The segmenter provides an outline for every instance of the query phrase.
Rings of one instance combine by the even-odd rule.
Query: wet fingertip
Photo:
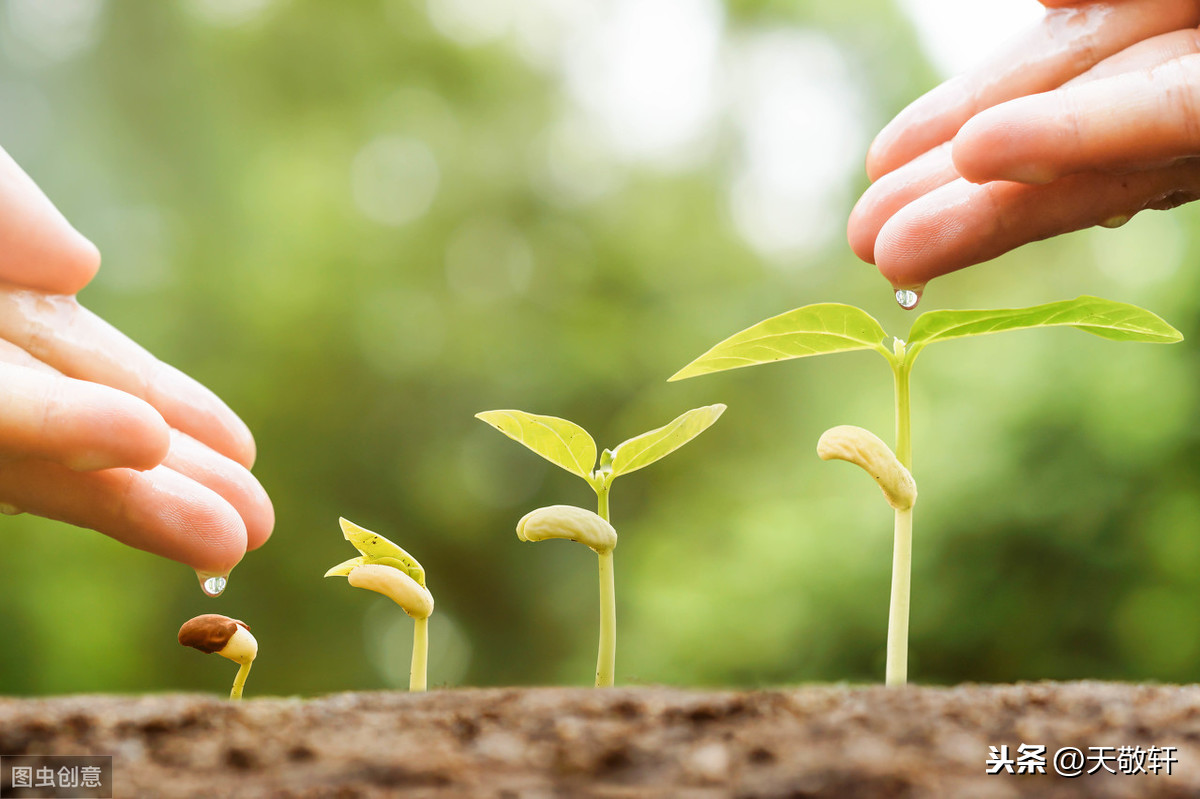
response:
[[[158,543],[153,546],[142,546],[198,570],[215,574],[225,574],[240,562],[247,549],[247,532],[245,523],[237,509],[216,492],[167,467],[160,467],[144,474],[145,485],[152,488],[159,503],[152,516],[142,518],[138,525],[155,533]]]
[[[241,516],[229,505],[222,503],[224,508],[213,505],[192,507],[182,514],[186,519],[186,528],[194,538],[186,563],[194,569],[215,574],[228,574],[243,558],[247,550],[247,531]]]
[[[953,270],[945,268],[945,243],[960,233],[953,218],[931,218],[920,209],[909,206],[897,213],[882,226],[877,237],[875,247],[876,266],[880,272],[895,288],[922,286],[934,278]]]

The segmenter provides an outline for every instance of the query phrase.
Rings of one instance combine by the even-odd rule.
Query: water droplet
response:
[[[21,509],[13,505],[6,503],[0,503],[0,514],[14,516],[24,513]]]
[[[921,293],[919,290],[907,289],[897,289],[895,292],[895,298],[898,304],[903,308],[907,310],[912,310],[917,306],[921,298]]]
[[[198,572],[197,575],[202,589],[205,594],[210,597],[214,597],[218,596],[225,590],[228,580],[227,576],[219,575],[204,574]]]

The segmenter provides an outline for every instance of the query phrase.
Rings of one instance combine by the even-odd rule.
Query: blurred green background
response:
[[[30,517],[0,518],[0,694],[226,689],[234,671],[175,643],[177,627],[195,613],[218,612],[248,620],[262,647],[247,695],[312,693],[406,685],[411,621],[385,599],[320,575],[354,553],[337,529],[339,514],[391,537],[423,561],[438,608],[431,622],[430,685],[590,684],[596,648],[596,558],[577,545],[519,543],[515,521],[539,504],[592,504],[591,490],[471,417],[480,410],[510,407],[571,418],[609,447],[701,404],[728,403],[721,422],[679,453],[614,485],[620,682],[750,686],[882,678],[891,551],[890,511],[861,472],[815,458],[817,436],[832,424],[857,423],[892,439],[890,371],[873,353],[794,362],[667,385],[666,377],[717,341],[767,316],[815,301],[858,303],[902,337],[914,316],[895,307],[887,283],[848,251],[842,226],[865,181],[861,165],[870,136],[897,110],[941,78],[922,51],[910,17],[889,1],[565,2],[194,0],[175,3],[13,0],[0,8],[0,142],[104,254],[104,266],[81,300],[156,354],[213,387],[251,426],[260,446],[256,473],[275,499],[275,536],[236,568],[224,596],[205,599],[190,569],[121,546],[99,535]],[[910,675],[922,683],[1088,678],[1194,682],[1200,671],[1200,442],[1197,435],[1197,212],[1187,207],[1038,244],[930,285],[921,309],[1029,305],[1091,293],[1148,306],[1189,337],[1173,347],[1111,343],[1070,330],[1019,333],[937,346],[923,356],[914,376],[915,472],[921,487],[915,543]]]

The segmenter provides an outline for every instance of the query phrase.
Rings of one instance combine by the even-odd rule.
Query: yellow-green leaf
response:
[[[557,417],[532,414],[517,410],[496,410],[478,413],[476,417],[558,466],[589,481],[596,463],[597,449],[595,442],[586,430],[572,422]]]
[[[715,404],[688,411],[664,426],[627,440],[614,449],[612,456],[612,477],[638,470],[658,460],[684,445],[708,428],[717,420],[726,408],[725,404]]]
[[[358,566],[362,565],[366,562],[365,558],[360,556],[343,562],[334,567],[330,568],[324,575],[324,577],[337,576],[347,576],[351,570]]]
[[[821,303],[802,307],[760,322],[722,341],[671,377],[671,382],[699,375],[782,360],[853,350],[874,349],[888,357],[889,353],[882,343],[886,335],[879,323],[862,309],[837,303]]]
[[[908,345],[911,359],[924,347],[933,342],[1013,330],[1054,326],[1070,326],[1103,338],[1119,341],[1169,343],[1183,340],[1181,333],[1152,312],[1130,304],[1085,295],[1069,300],[1016,309],[968,310],[942,310],[925,313],[915,321],[910,331]]]
[[[421,585],[425,587],[425,572],[419,562],[403,549],[382,535],[361,527],[344,518],[340,518],[339,522],[345,538],[364,555],[364,563],[373,563],[393,566],[404,572]]]

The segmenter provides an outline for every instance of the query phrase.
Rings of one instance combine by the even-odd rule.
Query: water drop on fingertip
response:
[[[897,289],[895,292],[895,298],[898,304],[906,310],[912,310],[917,306],[921,298],[921,291],[910,289]]]
[[[206,596],[213,597],[219,596],[225,590],[228,580],[227,576],[217,575],[198,575],[201,587]]]

